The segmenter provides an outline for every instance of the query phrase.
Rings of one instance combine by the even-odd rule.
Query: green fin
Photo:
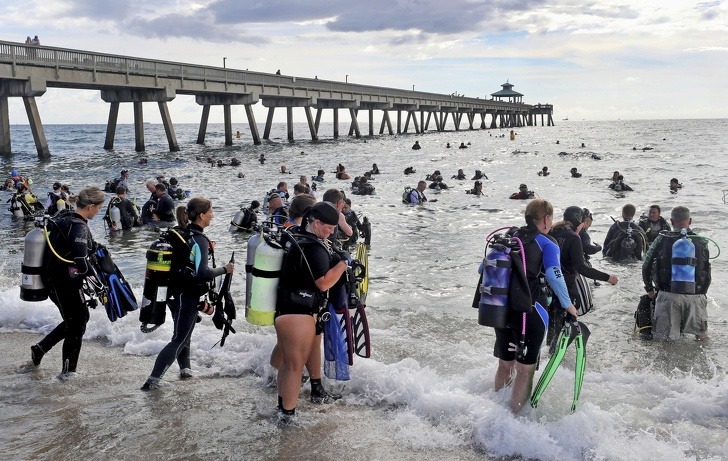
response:
[[[571,332],[572,328],[570,323],[566,323],[562,329],[557,340],[557,348],[555,352],[551,357],[542,374],[534,390],[530,400],[531,406],[535,408],[550,382],[563,359],[571,339]]]
[[[586,363],[586,353],[585,348],[586,340],[588,337],[588,328],[585,336],[584,332],[580,331],[575,340],[576,354],[575,374],[574,391],[571,412],[574,412],[579,401],[579,398],[583,382],[583,375]]]

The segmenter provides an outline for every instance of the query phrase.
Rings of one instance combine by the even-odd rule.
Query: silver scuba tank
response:
[[[24,217],[24,213],[21,206],[19,201],[17,200],[15,196],[11,199],[10,206],[10,210],[15,218],[22,218]]]
[[[112,206],[109,210],[109,217],[111,221],[116,227],[117,230],[122,230],[121,215],[119,208],[116,206]]]
[[[241,208],[234,216],[230,224],[229,231],[230,233],[234,233],[238,231],[243,221],[245,214],[245,210]]]
[[[41,279],[41,274],[43,267],[44,254],[47,246],[44,230],[40,227],[36,227],[27,234],[24,241],[24,258],[21,267],[21,278],[20,297],[22,300],[31,302],[42,301],[48,298],[48,290],[43,283]]]

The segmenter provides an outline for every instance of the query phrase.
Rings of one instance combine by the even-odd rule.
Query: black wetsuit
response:
[[[301,227],[295,227],[290,232],[305,236],[296,238],[298,245],[288,242],[284,244],[290,247],[284,259],[282,273],[278,289],[275,316],[291,314],[312,315],[317,314],[323,295],[314,282],[324,276],[340,260],[325,248],[326,243]],[[291,294],[296,292],[306,292],[316,297],[310,306],[296,301]]]
[[[579,310],[579,296],[577,290],[576,279],[578,273],[588,278],[606,282],[610,275],[593,268],[585,261],[582,242],[580,236],[573,231],[571,227],[559,226],[551,230],[550,235],[558,242],[560,249],[560,262],[570,299]],[[564,319],[564,308],[555,296],[549,308],[549,328],[547,340],[549,344],[562,328]]]
[[[175,205],[173,200],[167,192],[166,192],[156,198],[156,207],[153,214],[156,214],[160,221],[167,222],[175,222]]]
[[[598,253],[603,248],[597,244],[593,244],[590,235],[586,229],[582,229],[579,235],[581,239],[583,252],[587,261],[590,255]]]
[[[648,243],[652,243],[657,237],[661,231],[671,231],[671,227],[669,223],[661,216],[660,216],[656,222],[654,222],[648,219],[640,220],[638,225],[646,234]]]
[[[195,273],[194,282],[169,286],[168,301],[174,323],[174,331],[171,341],[162,349],[157,357],[150,377],[161,378],[167,370],[176,359],[181,369],[190,368],[190,339],[198,317],[198,305],[208,283],[215,277],[225,274],[225,266],[215,268],[208,265],[208,260],[213,254],[209,240],[204,236],[202,228],[192,222],[188,227],[190,235],[188,242],[192,250],[190,261],[199,261],[196,267],[192,264]]]
[[[131,229],[135,223],[139,221],[139,217],[135,205],[127,198],[114,197],[110,202],[107,208],[104,220],[111,226],[110,212],[111,206],[116,206],[120,212],[120,221],[124,230]]]
[[[66,260],[72,260],[76,264],[70,265],[60,260],[54,255],[49,255],[47,272],[43,279],[44,284],[49,288],[49,297],[59,310],[63,321],[37,344],[44,354],[63,339],[62,358],[62,372],[75,372],[82,344],[82,340],[89,318],[89,309],[82,290],[83,280],[88,273],[87,257],[96,246],[85,219],[76,213],[70,214],[58,220],[57,226],[49,222],[50,242],[56,252]]]

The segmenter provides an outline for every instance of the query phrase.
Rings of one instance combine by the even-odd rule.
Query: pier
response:
[[[390,114],[396,111],[396,133],[424,133],[431,130],[445,131],[449,120],[454,130],[468,129],[509,128],[536,125],[540,114],[541,125],[553,125],[553,106],[548,104],[529,105],[522,102],[522,94],[516,98],[498,94],[506,90],[512,91],[512,85],[485,99],[446,94],[399,89],[242,70],[164,61],[10,42],[0,41],[0,154],[11,154],[8,98],[19,97],[23,100],[39,157],[48,158],[50,153],[35,98],[43,96],[48,88],[64,88],[100,91],[102,100],[110,105],[104,149],[113,149],[120,103],[133,103],[136,151],[145,151],[143,112],[143,103],[158,103],[170,151],[178,151],[179,147],[167,104],[178,95],[192,95],[202,108],[197,143],[204,144],[211,106],[222,106],[225,131],[225,146],[233,143],[232,106],[243,106],[254,145],[262,144],[252,107],[259,102],[268,109],[262,140],[269,139],[275,108],[286,109],[287,139],[293,141],[293,108],[303,109],[312,141],[319,140],[319,127],[323,110],[333,110],[333,138],[339,138],[339,110],[347,111],[350,119],[348,134],[357,138],[362,136],[358,118],[360,111],[368,111],[368,136],[375,136],[375,110],[382,113],[378,133],[393,135],[395,131]]]

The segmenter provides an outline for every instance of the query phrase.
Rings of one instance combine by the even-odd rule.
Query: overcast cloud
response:
[[[50,2],[0,2],[0,16],[3,20],[4,41],[23,41],[25,36],[38,34],[45,45],[209,65],[230,67],[290,75],[369,84],[446,93],[456,92],[481,97],[498,90],[507,77],[527,102],[552,102],[557,112],[573,118],[616,118],[723,117],[728,103],[724,82],[728,80],[728,4],[724,1],[693,2],[681,1],[555,0],[370,0],[365,2],[346,0],[175,0],[139,1],[57,0]],[[177,99],[170,106],[189,122],[195,106]],[[78,112],[79,121],[98,118],[96,112],[84,119],[83,111]],[[679,112],[675,110],[675,95],[682,95]]]

